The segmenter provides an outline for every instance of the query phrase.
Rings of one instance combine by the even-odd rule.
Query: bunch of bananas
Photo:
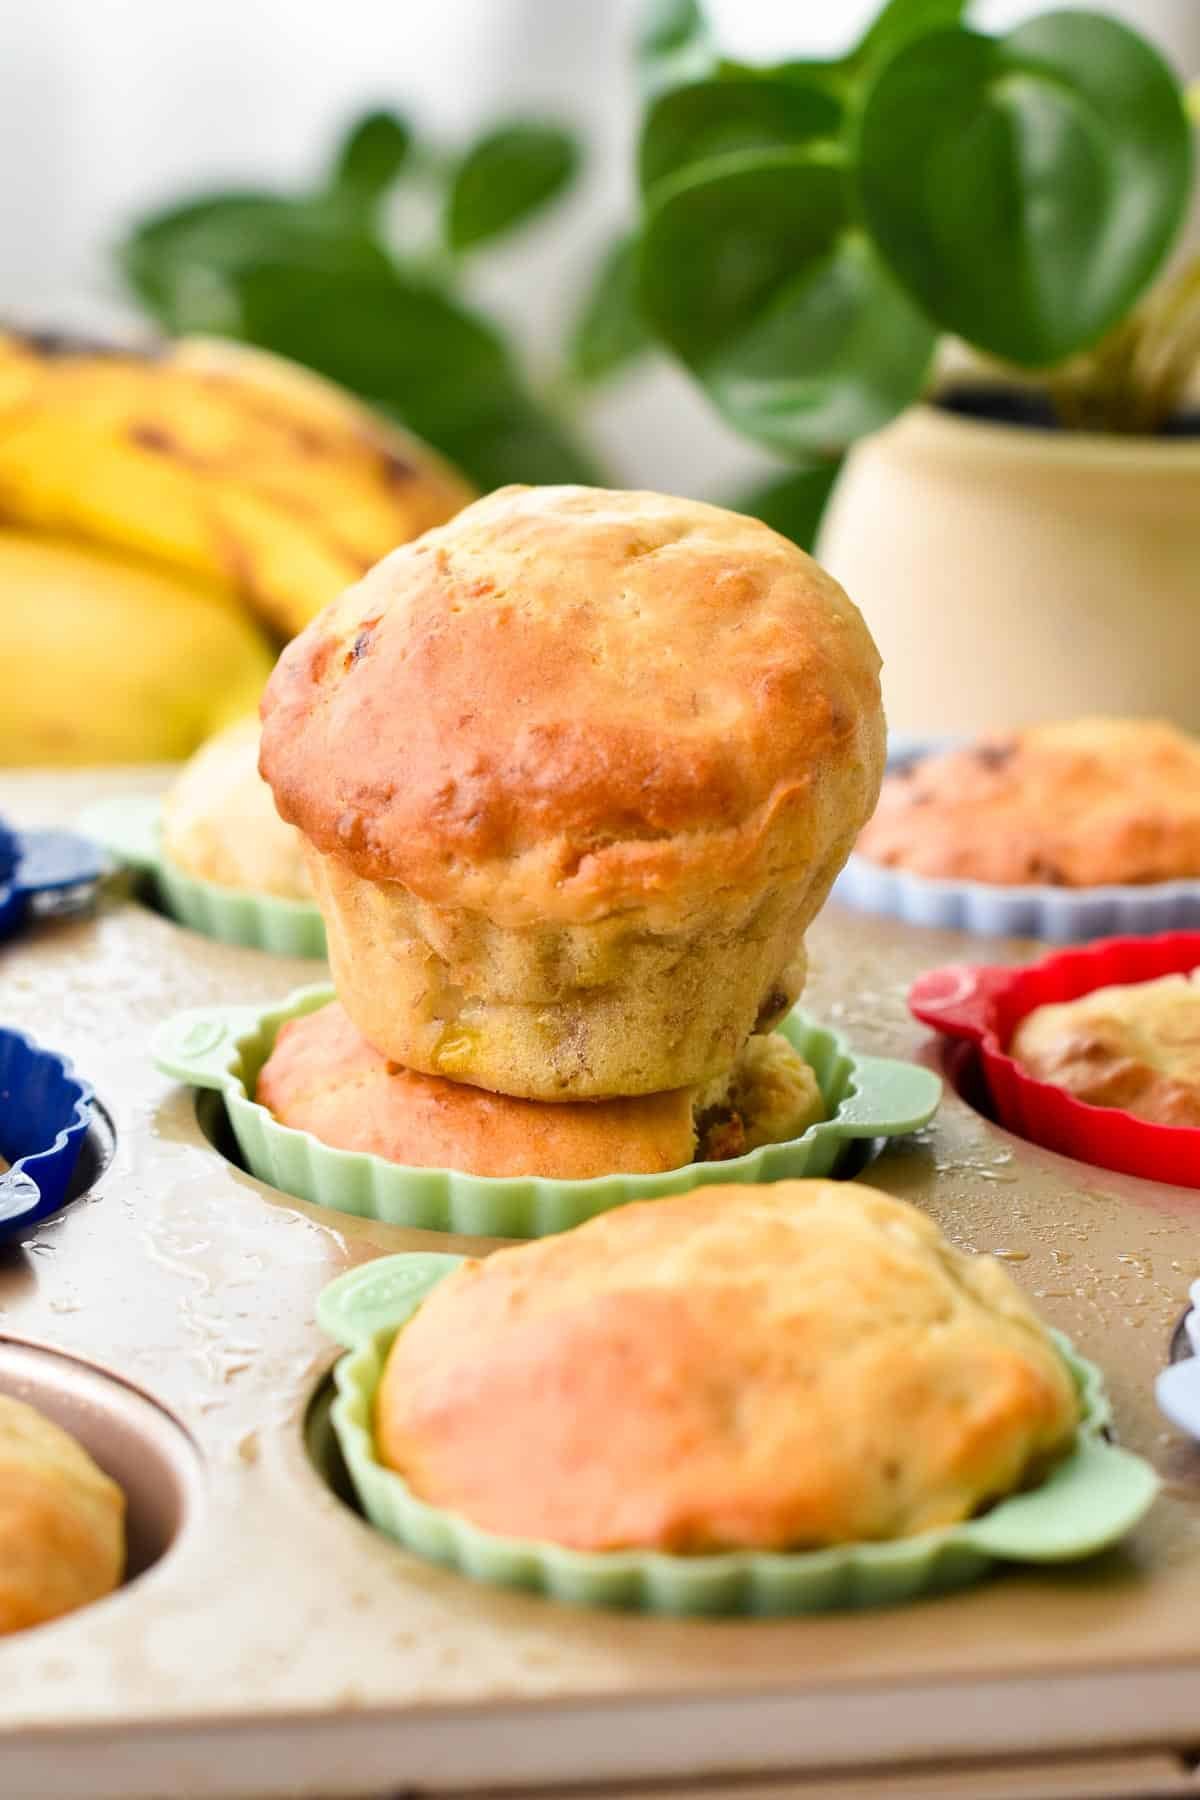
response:
[[[45,335],[0,332],[0,664],[5,676],[0,715],[0,763],[68,763],[170,759],[186,756],[210,732],[255,706],[279,644],[390,549],[451,516],[471,495],[466,483],[427,447],[386,424],[350,395],[299,367],[240,345],[189,339],[142,352]]]

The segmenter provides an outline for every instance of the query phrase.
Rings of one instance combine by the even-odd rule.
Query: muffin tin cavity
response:
[[[766,1552],[745,1551],[687,1556],[645,1551],[582,1552],[554,1544],[501,1537],[419,1499],[401,1476],[376,1457],[372,1425],[376,1396],[391,1340],[435,1286],[463,1260],[452,1255],[409,1254],[382,1258],[346,1273],[325,1289],[318,1303],[319,1324],[350,1351],[334,1368],[337,1397],[329,1407],[319,1393],[307,1421],[310,1456],[337,1493],[338,1464],[327,1448],[326,1433],[332,1429],[362,1508],[373,1525],[417,1554],[490,1584],[530,1589],[567,1603],[677,1614],[775,1615],[892,1604],[920,1594],[943,1591],[977,1581],[995,1562],[1053,1562],[1083,1559],[1116,1542],[1143,1517],[1158,1491],[1158,1480],[1146,1461],[1106,1441],[1112,1414],[1099,1369],[1077,1355],[1062,1334],[1054,1334],[1079,1389],[1083,1415],[1073,1451],[1036,1487],[1009,1497],[959,1525],[888,1542],[852,1543],[818,1551]]]
[[[333,998],[332,987],[298,990],[276,1008],[262,1011],[244,1007],[195,1009],[165,1023],[152,1040],[155,1059],[165,1073],[220,1095],[245,1166],[261,1181],[307,1201],[400,1226],[500,1237],[535,1237],[566,1229],[629,1200],[659,1197],[708,1183],[769,1181],[786,1177],[844,1175],[861,1165],[861,1145],[916,1129],[932,1116],[940,1099],[941,1082],[928,1070],[907,1063],[856,1055],[837,1034],[794,1010],[780,1029],[815,1071],[829,1117],[794,1140],[766,1146],[725,1162],[692,1163],[663,1174],[598,1177],[590,1180],[478,1177],[443,1169],[404,1167],[368,1153],[332,1149],[306,1132],[283,1126],[250,1097],[282,1023],[317,1009]],[[221,1118],[207,1110],[200,1117],[211,1143],[226,1149]]]
[[[0,1392],[33,1406],[73,1436],[125,1493],[127,1502],[127,1545],[126,1586],[155,1565],[170,1550],[199,1509],[202,1492],[202,1467],[197,1449],[183,1427],[147,1395],[100,1368],[45,1347],[0,1336]]]
[[[22,1032],[0,1027],[0,1153],[5,1165],[0,1175],[0,1240],[23,1232],[57,1211],[81,1190],[79,1168],[96,1109],[92,1087],[77,1076],[69,1059],[42,1047]],[[89,1163],[95,1171],[104,1151],[98,1142]]]
[[[1200,1128],[1161,1125],[1117,1107],[1092,1105],[1053,1083],[1036,1079],[1007,1052],[1019,1022],[1038,1006],[1074,1000],[1101,988],[1151,980],[1200,967],[1200,931],[1108,939],[1018,966],[953,964],[924,973],[908,992],[910,1011],[959,1050],[968,1045],[970,1055],[950,1062],[955,1084],[964,1098],[973,1098],[965,1081],[974,1081],[987,1102],[979,1109],[1022,1138],[1083,1163],[1188,1188],[1200,1188]]]
[[[191,876],[165,858],[161,844],[161,803],[157,797],[127,795],[96,803],[81,815],[79,826],[136,875],[136,896],[162,914],[208,937],[230,945],[262,949],[281,955],[324,958],[326,932],[316,904],[232,888]]]

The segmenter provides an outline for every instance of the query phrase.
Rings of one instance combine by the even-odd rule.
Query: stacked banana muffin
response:
[[[804,935],[876,801],[885,755],[877,653],[861,617],[839,587],[800,550],[758,522],[696,502],[575,487],[501,490],[391,555],[321,614],[284,652],[264,696],[261,768],[282,817],[299,830],[327,933],[339,1004],[286,1026],[260,1079],[259,1098],[281,1119],[339,1145],[477,1173],[575,1176],[659,1170],[801,1132],[821,1110],[813,1075],[774,1029],[804,986]]]

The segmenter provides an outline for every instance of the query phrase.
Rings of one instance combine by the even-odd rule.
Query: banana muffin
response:
[[[408,1166],[448,1168],[475,1175],[583,1179],[617,1173],[658,1173],[698,1160],[728,1160],[766,1143],[798,1137],[825,1113],[814,1071],[779,1033],[751,1039],[733,1072],[700,1088],[634,1098],[545,1104],[501,1095],[401,1068],[372,1049],[337,1002],[285,1023],[258,1078],[255,1096],[282,1124],[306,1131],[332,1147],[371,1153]]]
[[[874,862],[932,877],[963,879],[1008,886],[1029,884],[1084,888],[1114,884],[1146,884],[1200,875],[1200,743],[1169,724],[1151,719],[1094,718],[1044,724],[988,737],[971,746],[936,754],[888,773],[876,812],[858,842],[858,853]]]
[[[1200,1127],[1200,970],[1141,982],[1100,988],[1074,1001],[1038,1006],[1020,1022],[1008,1052],[1037,1079],[1062,1087],[1082,1101],[1099,1106],[1119,1108],[1161,1125]]]
[[[838,585],[792,544],[760,523],[695,501],[577,487],[503,488],[386,559],[285,649],[264,697],[261,766],[282,816],[304,833],[339,997],[370,1043],[402,1066],[526,1098],[557,1100],[657,1093],[700,1083],[729,1069],[751,1031],[768,1029],[790,1008],[804,981],[803,937],[876,799],[885,747],[877,652],[860,616]]]
[[[0,1636],[48,1621],[106,1595],[120,1583],[124,1566],[124,1494],[71,1436],[31,1406],[0,1393]]]
[[[258,774],[259,724],[253,717],[240,721],[212,738],[192,757],[163,801],[162,848],[172,863],[190,875],[222,885],[285,898],[311,899],[312,892],[299,834],[279,817],[269,788]]]
[[[597,1551],[633,1547],[691,1553],[749,1547],[778,1550],[897,1538],[951,1524],[1037,1479],[1072,1445],[1080,1408],[1071,1372],[1018,1289],[994,1260],[955,1251],[918,1210],[862,1185],[797,1180],[764,1187],[717,1187],[621,1208],[561,1235],[464,1263],[434,1289],[392,1343],[378,1392],[374,1425],[378,1455],[424,1500],[496,1533]]]

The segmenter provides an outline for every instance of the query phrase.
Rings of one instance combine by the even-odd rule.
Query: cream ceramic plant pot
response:
[[[838,483],[822,526],[817,554],[861,607],[884,657],[884,700],[893,732],[973,731],[1050,717],[1102,712],[1160,715],[1200,731],[1200,439],[1130,439],[992,423],[921,405],[855,449]]]

